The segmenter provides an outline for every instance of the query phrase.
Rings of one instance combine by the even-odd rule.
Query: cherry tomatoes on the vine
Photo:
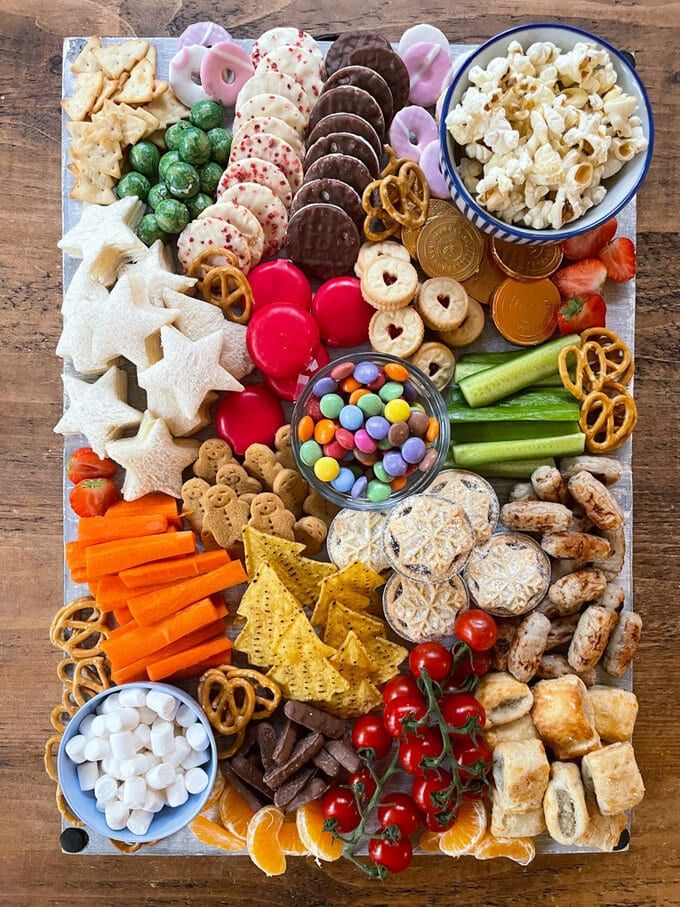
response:
[[[497,626],[492,616],[478,609],[471,609],[459,614],[454,623],[454,632],[457,638],[467,644],[472,649],[478,651],[487,651],[495,644],[497,637]]]
[[[486,721],[486,714],[484,708],[474,696],[466,693],[448,693],[440,698],[439,705],[443,718],[449,726],[457,729],[464,728],[469,718],[476,717],[479,728],[484,728]]]
[[[369,749],[374,751],[376,759],[382,759],[390,752],[393,742],[393,738],[387,731],[380,717],[373,715],[365,715],[356,720],[352,729],[352,740],[354,747],[357,751]]]
[[[407,869],[412,860],[413,852],[411,842],[408,837],[403,837],[396,841],[374,838],[369,841],[368,850],[369,856],[374,863],[383,867],[392,873],[399,873]]]
[[[392,737],[399,738],[404,734],[404,727],[402,722],[410,717],[416,720],[424,718],[427,713],[427,706],[421,694],[412,693],[390,700],[385,706],[383,714],[383,723],[387,731]]]
[[[353,791],[345,788],[336,787],[330,789],[323,795],[321,803],[323,813],[326,820],[335,820],[337,832],[344,833],[351,832],[359,825],[360,815]]]
[[[418,733],[408,733],[399,744],[399,760],[404,771],[412,775],[421,774],[429,769],[421,764],[421,761],[426,758],[435,758],[441,755],[444,747],[439,727],[428,726],[420,729]]]
[[[363,787],[363,792],[358,795],[361,802],[366,803],[371,799],[376,790],[376,783],[370,772],[366,767],[357,772],[351,773],[348,777],[348,785],[353,789],[355,784],[361,784]]]
[[[424,669],[431,679],[438,682],[443,682],[450,672],[452,665],[452,653],[442,645],[435,642],[426,642],[415,646],[409,656],[409,666],[414,677],[420,677]]]
[[[483,676],[488,672],[491,665],[491,657],[488,652],[479,652],[468,650],[454,665],[450,677],[444,682],[444,692],[454,692],[459,690],[466,678],[472,675],[479,677]]]
[[[424,823],[429,830],[438,833],[442,833],[450,828],[454,825],[457,818],[455,814],[451,815],[448,819],[440,819],[438,812],[427,812],[424,817]]]
[[[446,806],[432,800],[432,795],[446,789],[451,785],[452,775],[444,768],[427,772],[414,778],[412,786],[412,795],[417,805],[425,812],[435,812],[442,811]]]
[[[394,824],[399,828],[401,835],[407,837],[416,831],[423,817],[414,800],[410,795],[402,792],[394,792],[384,796],[380,802],[378,810],[378,820],[382,828],[386,828]]]
[[[453,753],[458,764],[460,777],[464,780],[480,778],[491,769],[492,751],[481,736],[474,741],[466,736],[456,736],[452,742]],[[483,771],[468,771],[467,768],[479,762],[483,767]]]
[[[386,684],[382,692],[383,702],[386,704],[393,699],[407,695],[414,695],[421,696],[416,679],[410,676],[404,675],[397,675]]]

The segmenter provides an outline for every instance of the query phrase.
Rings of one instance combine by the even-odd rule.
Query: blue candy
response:
[[[396,452],[387,452],[383,459],[382,464],[386,472],[391,476],[395,477],[403,475],[407,469],[407,464],[401,454]]]
[[[404,442],[401,448],[401,455],[406,463],[411,464],[417,464],[422,460],[426,452],[426,446],[422,439],[417,437],[411,437]]]
[[[365,429],[371,438],[377,441],[384,439],[387,435],[391,424],[383,416],[370,416],[366,422]]]
[[[321,378],[316,381],[313,386],[313,392],[316,397],[320,398],[327,394],[333,393],[337,387],[337,383],[332,377],[326,376],[328,377]]]
[[[370,384],[377,379],[379,372],[378,367],[373,363],[369,361],[365,361],[359,363],[355,366],[353,376],[356,380],[365,385]]]
[[[343,407],[339,414],[339,420],[341,425],[345,428],[351,431],[355,431],[363,425],[364,415],[360,408],[355,405],[350,404]]]
[[[418,392],[416,388],[410,380],[407,380],[403,386],[403,395],[409,403],[413,403],[418,397]]]
[[[368,484],[367,477],[363,475],[357,478],[352,487],[350,493],[351,497],[356,498],[362,497],[365,492]]]
[[[346,467],[342,467],[337,477],[331,483],[332,488],[339,492],[344,493],[349,493],[355,483],[355,479],[354,475],[350,469]]]

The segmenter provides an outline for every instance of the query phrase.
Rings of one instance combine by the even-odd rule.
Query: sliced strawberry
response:
[[[75,450],[69,459],[67,467],[68,477],[71,482],[76,483],[89,478],[112,478],[116,472],[116,465],[111,459],[98,457],[91,448],[83,447]]]
[[[598,293],[585,293],[580,295],[575,294],[560,307],[557,318],[559,330],[562,335],[573,334],[579,334],[588,328],[597,327],[604,327],[606,323],[606,304],[604,298]]]
[[[636,251],[634,243],[627,237],[619,237],[599,251],[598,256],[605,266],[608,276],[617,282],[623,283],[628,281],[636,275]]]
[[[563,299],[570,299],[574,294],[599,293],[607,277],[607,269],[601,260],[595,258],[588,258],[562,268],[551,278],[557,286]]]
[[[69,496],[69,501],[74,512],[80,517],[103,516],[111,505],[120,499],[120,492],[114,483],[109,478],[83,479],[73,488]]]
[[[593,230],[560,243],[560,248],[564,256],[571,260],[580,260],[595,257],[602,248],[613,239],[617,228],[617,218],[612,218]]]

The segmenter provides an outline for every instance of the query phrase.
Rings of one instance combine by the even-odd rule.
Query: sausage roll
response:
[[[573,636],[579,620],[579,614],[574,614],[564,617],[555,619],[551,621],[551,627],[546,646],[546,651],[550,651],[569,642]]]
[[[643,799],[645,790],[643,781],[636,762],[633,747],[629,742],[617,742],[587,754],[582,758],[581,769],[585,790],[593,796],[602,815],[613,816],[638,805]]]
[[[588,472],[580,472],[570,478],[568,484],[569,492],[577,503],[582,507],[586,514],[599,529],[610,531],[622,527],[624,522],[624,514],[614,497],[604,484]]]
[[[540,740],[527,740],[523,741],[506,741],[498,744],[493,753],[492,766],[492,773],[500,806],[507,812],[527,812],[541,807],[549,776],[549,765],[544,746]]]
[[[582,836],[572,842],[575,846],[593,848],[606,852],[612,852],[618,844],[623,832],[627,828],[628,819],[625,813],[614,816],[602,816],[595,805],[586,798],[589,820],[588,827]]]
[[[564,576],[549,587],[548,598],[555,608],[555,613],[546,616],[563,616],[579,611],[582,605],[600,598],[605,593],[607,581],[603,571],[587,568]]]
[[[583,681],[575,673],[551,680],[542,680],[533,687],[534,704],[532,712],[532,717],[539,735],[559,760],[573,759],[588,753],[600,746],[600,740],[594,725],[594,712]]]
[[[551,624],[548,618],[543,614],[533,611],[522,620],[509,650],[507,664],[508,671],[518,680],[526,683],[534,676],[546,646]]]
[[[602,664],[607,673],[615,677],[622,677],[625,673],[634,656],[642,632],[642,618],[637,612],[627,611],[621,614],[615,628],[610,637],[604,656]]]
[[[581,532],[569,531],[547,532],[541,539],[541,546],[551,557],[560,558],[568,558],[590,562],[599,561],[609,557],[611,549],[608,539]],[[605,569],[598,562],[595,566]]]
[[[504,724],[485,729],[484,734],[486,740],[492,750],[501,742],[512,741],[519,741],[533,739],[540,739],[530,714],[526,714],[517,720]]]
[[[532,500],[537,500],[537,496],[531,483],[518,483],[513,486],[509,496],[509,501],[512,502]]]
[[[576,673],[569,664],[566,657],[560,654],[549,654],[542,657],[535,676],[540,679],[554,679],[568,674],[572,674]],[[577,674],[587,687],[594,685],[596,680],[596,672],[594,668]]]
[[[517,633],[519,627],[519,623],[517,619],[507,618],[496,618],[497,632],[498,633],[496,641],[491,651],[491,660],[492,668],[497,671],[506,671],[509,651],[512,643]]]
[[[609,582],[606,587],[604,592],[601,597],[597,602],[598,605],[612,611],[621,611],[625,601],[625,591],[618,583]]]
[[[638,700],[634,693],[613,687],[595,685],[589,689],[588,694],[593,707],[595,728],[602,739],[608,743],[629,741],[632,736],[638,711]]]
[[[583,785],[578,767],[573,763],[553,762],[551,766],[551,775],[543,801],[545,821],[549,833],[554,840],[564,845],[571,845],[586,832],[589,820]]]
[[[615,484],[620,478],[622,474],[622,465],[617,459],[601,456],[580,455],[575,457],[563,458],[560,463],[561,472],[564,478],[568,479],[580,472],[588,472],[595,476],[606,485]]]
[[[541,834],[546,828],[542,806],[522,813],[508,811],[504,807],[495,789],[492,790],[491,834],[498,837],[531,837]]]
[[[592,520],[588,517],[582,509],[578,507],[572,507],[572,518],[570,524],[567,528],[571,531],[587,533],[593,526]]]
[[[526,684],[518,681],[509,674],[504,672],[494,672],[484,675],[474,695],[484,707],[486,714],[486,727],[512,722],[526,714],[531,710],[533,702],[532,692]]]
[[[595,568],[600,569],[604,572],[607,579],[611,580],[620,574],[624,563],[626,549],[625,536],[623,528],[604,532],[603,537],[600,541],[606,541],[609,547],[609,552],[604,555],[597,554],[592,560]]]
[[[572,517],[571,512],[562,504],[543,501],[522,500],[508,503],[501,508],[501,524],[509,529],[525,532],[559,532],[566,529],[569,525]]]
[[[596,666],[605,650],[611,634],[619,619],[617,613],[596,605],[590,605],[580,616],[578,623],[571,640],[567,657],[570,664],[577,673]]]
[[[569,500],[569,494],[567,486],[560,473],[555,467],[547,466],[543,466],[536,469],[531,476],[531,484],[536,495],[540,500],[556,503],[567,504]]]

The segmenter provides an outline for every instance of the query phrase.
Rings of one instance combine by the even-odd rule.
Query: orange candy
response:
[[[349,404],[356,404],[359,399],[369,393],[368,389],[364,388],[358,388],[352,392],[349,398]]]
[[[400,490],[406,486],[407,482],[407,476],[399,476],[394,478],[390,484],[391,489],[396,492]]]
[[[409,376],[408,370],[403,365],[396,363],[389,363],[384,366],[384,372],[392,381],[399,382],[403,382],[407,380]]]
[[[316,423],[314,430],[314,438],[319,444],[323,445],[328,443],[333,440],[335,433],[335,425],[333,421],[329,419],[322,419]]]
[[[438,420],[434,417],[430,417],[428,421],[428,427],[426,432],[425,439],[428,443],[434,442],[437,438],[439,434],[440,428]]]
[[[346,393],[350,394],[355,391],[361,387],[361,383],[352,377],[350,377],[343,380],[340,385],[341,390]]]
[[[297,435],[300,442],[305,442],[311,439],[314,434],[314,426],[315,424],[313,418],[309,415],[305,415],[299,421],[297,429]]]

